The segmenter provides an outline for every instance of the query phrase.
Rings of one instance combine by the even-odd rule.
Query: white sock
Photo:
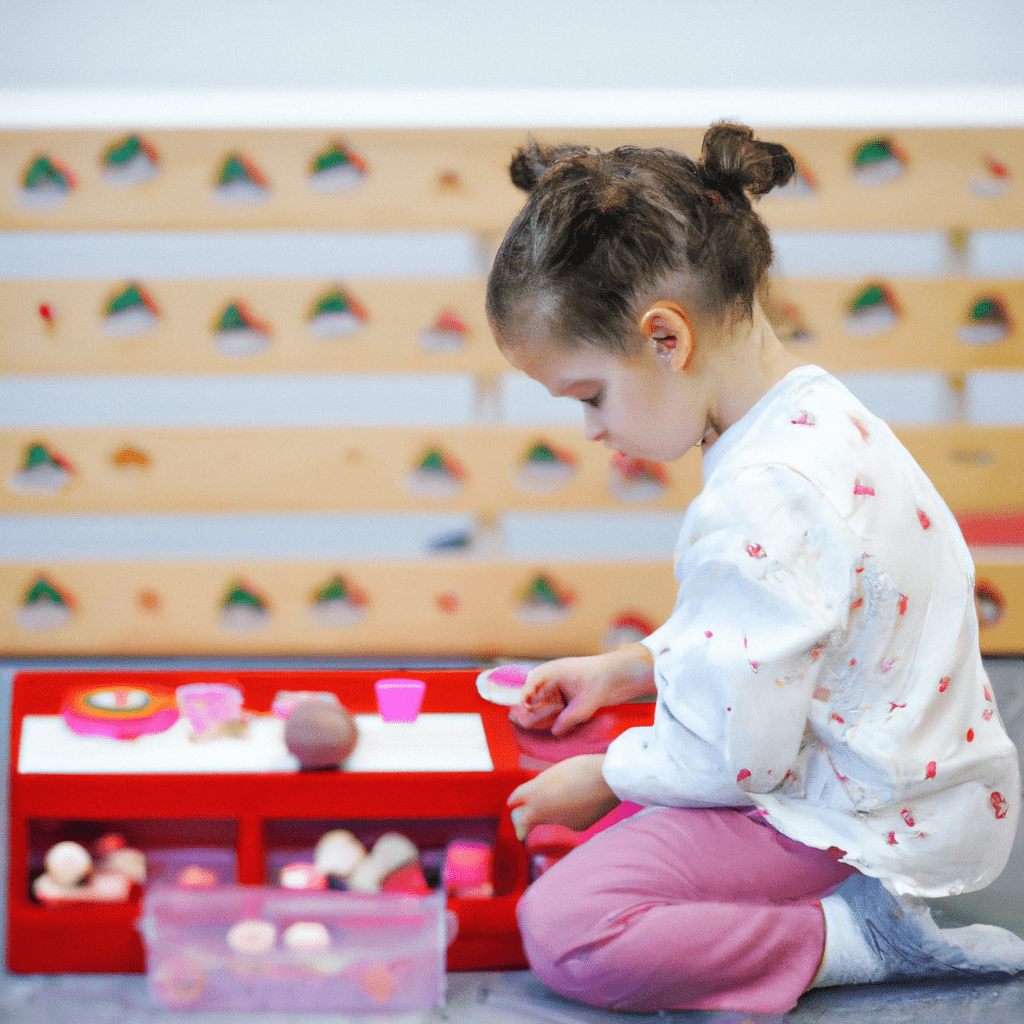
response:
[[[835,893],[821,900],[826,929],[823,960],[810,987],[930,978],[974,976],[994,973],[1015,974],[1024,970],[1024,940],[1004,929],[983,925],[944,930],[938,928],[922,902],[890,893],[879,880],[856,874],[843,883]]]
[[[821,964],[810,986],[812,988],[877,982],[885,979],[886,971],[883,961],[867,942],[860,924],[851,907],[840,897],[834,894],[820,900],[825,919],[825,946]]]

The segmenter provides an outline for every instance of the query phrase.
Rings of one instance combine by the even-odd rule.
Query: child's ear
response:
[[[689,319],[684,309],[676,303],[666,300],[659,300],[650,306],[640,319],[639,326],[644,336],[653,342],[659,355],[668,358],[672,370],[683,370],[689,366],[694,352],[695,338]]]

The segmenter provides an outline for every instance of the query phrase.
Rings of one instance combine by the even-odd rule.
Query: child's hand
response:
[[[604,754],[592,754],[572,757],[557,763],[514,790],[507,801],[518,838],[523,842],[534,826],[542,824],[561,824],[578,831],[587,829],[617,806],[620,801],[604,780],[602,772]]]
[[[534,668],[527,676],[521,703],[512,709],[509,719],[524,728],[539,729],[550,728],[552,735],[561,736],[593,716],[599,708],[628,701],[655,692],[650,652],[638,643],[596,656],[567,658],[551,661]]]

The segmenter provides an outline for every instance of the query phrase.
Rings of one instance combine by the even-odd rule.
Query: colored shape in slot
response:
[[[978,346],[997,344],[1006,340],[1012,331],[1012,325],[1004,304],[998,297],[986,296],[977,300],[972,306],[965,321],[958,328],[959,341],[969,345]]]
[[[868,285],[855,295],[848,305],[843,327],[847,333],[857,337],[868,337],[883,334],[891,330],[896,324],[901,312],[900,306],[891,290],[883,284],[875,282]]]
[[[367,309],[351,295],[336,287],[318,299],[311,310],[308,319],[308,329],[316,338],[327,339],[350,336],[360,331],[366,323],[369,317]]]
[[[852,162],[852,171],[855,179],[861,184],[867,186],[877,186],[893,181],[903,173],[908,163],[905,153],[891,137],[879,136],[867,140],[859,145],[853,153]]]
[[[22,206],[38,209],[48,209],[59,205],[77,185],[77,180],[73,172],[61,162],[47,156],[38,156],[30,163],[23,176],[19,197],[19,201]]]
[[[36,442],[27,446],[23,455],[21,467],[8,481],[10,489],[19,493],[29,493],[52,496],[69,484],[74,477],[74,469],[60,454],[50,449],[44,443]]]
[[[460,464],[439,448],[431,448],[422,456],[407,480],[410,490],[422,496],[441,499],[453,497],[461,491],[465,480],[465,473]]]
[[[804,163],[798,158],[794,158],[796,162],[796,173],[791,182],[781,189],[776,190],[773,194],[781,198],[792,198],[796,199],[813,197],[818,192],[818,185],[816,177]]]
[[[441,354],[458,352],[464,347],[469,331],[468,326],[460,315],[453,310],[448,309],[441,312],[432,325],[419,333],[419,344],[428,351]]]
[[[245,155],[238,153],[231,153],[224,161],[219,169],[213,194],[219,202],[232,205],[254,205],[266,201],[270,195],[270,190],[267,180],[253,161]]]
[[[446,554],[461,551],[465,551],[473,546],[473,533],[469,530],[457,530],[436,537],[429,542],[429,550],[434,553]]]
[[[43,631],[59,628],[70,620],[75,608],[75,601],[69,593],[41,575],[32,585],[24,597],[16,615],[17,624],[24,630]]]
[[[609,482],[609,487],[613,494],[621,500],[631,502],[641,502],[655,500],[664,494],[668,485],[668,472],[662,464],[627,456],[622,453],[616,453],[611,460]]]
[[[237,634],[248,634],[263,628],[270,617],[266,602],[255,591],[241,583],[235,583],[230,587],[221,604],[220,625],[229,632]]]
[[[151,180],[159,172],[159,155],[155,147],[138,134],[130,134],[116,141],[104,153],[102,164],[103,177],[110,185],[120,188],[129,188]]]
[[[314,593],[309,612],[312,618],[321,625],[333,628],[352,626],[360,622],[365,617],[367,609],[367,598],[362,592],[353,586],[340,575],[336,575]]]
[[[1004,618],[1006,606],[1006,600],[1004,596],[996,586],[990,582],[982,580],[977,582],[975,588],[975,604],[980,628],[990,628],[998,624]]]
[[[111,297],[104,309],[103,329],[107,334],[117,336],[128,336],[146,333],[155,327],[159,319],[158,307],[149,294],[139,284],[131,283]]]
[[[366,162],[355,152],[343,143],[338,142],[331,145],[315,157],[312,163],[308,180],[310,187],[322,192],[341,194],[349,192],[359,187],[365,180],[369,172]]]
[[[996,197],[1003,194],[1011,183],[1012,175],[1008,166],[1002,161],[990,155],[986,155],[981,162],[981,168],[976,176],[971,180],[970,187],[972,192],[981,197]]]
[[[517,482],[523,489],[550,494],[558,490],[574,477],[577,471],[577,459],[572,453],[551,444],[544,440],[539,440],[530,446],[517,473]]]
[[[271,345],[272,333],[269,327],[254,316],[242,302],[232,302],[222,312],[215,323],[215,344],[220,353],[231,358],[246,358],[255,356],[265,351]]]
[[[772,305],[771,312],[771,321],[777,335],[781,341],[795,345],[803,345],[814,341],[814,335],[807,326],[802,311],[794,302],[783,301]]]
[[[124,447],[116,452],[111,459],[112,464],[119,469],[143,469],[151,465],[151,459],[145,452],[133,447]]]
[[[542,574],[533,579],[521,594],[519,603],[516,609],[516,616],[524,623],[536,626],[552,625],[564,619],[570,612],[575,601],[575,596],[572,592],[556,583],[550,576]]]
[[[38,310],[39,315],[45,324],[47,328],[52,330],[56,323],[56,310],[52,304],[43,302],[39,305]]]
[[[620,615],[613,621],[604,639],[604,650],[609,651],[642,640],[654,631],[655,626],[647,617],[638,613],[628,612]]]

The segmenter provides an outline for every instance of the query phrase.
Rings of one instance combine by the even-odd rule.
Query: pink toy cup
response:
[[[230,684],[212,683],[196,683],[179,686],[176,690],[176,697],[180,710],[189,722],[195,735],[200,736],[210,729],[225,723],[240,720],[242,712],[243,696],[239,688]]]
[[[374,682],[379,713],[385,722],[415,722],[421,707],[426,685],[423,680],[400,678],[383,678]]]

